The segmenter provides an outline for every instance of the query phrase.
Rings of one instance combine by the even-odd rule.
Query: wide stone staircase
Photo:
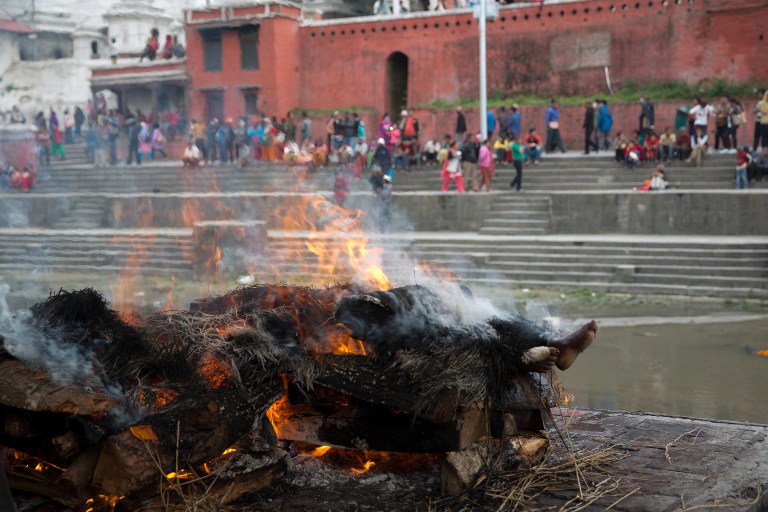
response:
[[[70,209],[66,211],[63,215],[54,220],[51,227],[55,229],[92,229],[102,227],[105,213],[106,201],[103,197],[86,195],[87,196],[78,196],[74,199]]]
[[[89,161],[85,151],[85,143],[81,140],[72,144],[64,144],[63,147],[65,155],[65,159],[61,159],[51,156],[49,169],[51,170],[76,167],[88,167],[92,165]]]
[[[536,235],[545,234],[549,231],[550,215],[549,209],[551,198],[547,195],[537,195],[506,194],[494,196],[490,214],[484,219],[479,232],[483,234],[494,235]]]
[[[389,274],[410,281],[426,261],[435,273],[446,272],[472,282],[486,283],[516,289],[524,288],[583,289],[596,292],[720,297],[732,299],[768,299],[768,241],[748,240],[735,241],[728,237],[571,236],[488,236],[469,233],[435,233],[404,235],[388,235],[371,240],[371,246],[384,249],[381,267]],[[275,257],[284,276],[299,275],[313,269],[330,268],[326,256],[319,257],[307,249],[309,235],[296,232],[269,231],[269,254]],[[340,255],[336,273],[318,272],[321,277],[354,275],[344,266],[344,240],[329,239],[322,243],[328,254]]]
[[[413,255],[450,269],[470,280],[493,283],[502,282],[518,287],[537,288],[586,288],[600,292],[715,296],[720,297],[768,298],[768,241],[735,241],[729,237],[664,237],[618,236],[485,237],[468,235],[444,240],[435,237],[415,239]]]
[[[515,170],[497,167],[490,211],[477,233],[403,233],[371,236],[371,246],[382,248],[382,267],[393,276],[415,276],[423,260],[447,269],[468,280],[516,288],[584,289],[614,293],[697,295],[730,298],[768,298],[768,242],[763,238],[719,237],[661,237],[596,235],[552,235],[549,227],[550,191],[584,190],[630,190],[650,174],[651,166],[631,171],[615,164],[610,157],[548,158],[540,165],[526,167],[523,193],[507,189]],[[183,170],[175,161],[101,169],[64,160],[45,173],[35,193],[72,194],[69,209],[47,229],[0,229],[0,276],[56,273],[133,273],[147,275],[192,277],[192,230],[187,228],[149,229],[104,229],[107,194],[174,192],[242,192],[331,191],[333,178],[328,169],[299,179],[297,169],[275,164],[240,170],[230,166],[212,166],[195,170]],[[303,279],[310,273],[333,280],[350,276],[352,271],[344,261],[345,240],[323,240],[325,255],[318,256],[307,249],[308,233],[271,231],[259,265],[232,265],[233,271],[252,273],[270,282]],[[701,170],[677,163],[666,166],[673,185],[681,190],[731,189],[734,155],[710,155]],[[438,191],[440,186],[439,169],[420,169],[396,175],[395,192]],[[355,191],[368,193],[370,184],[364,179],[352,184]]]
[[[32,276],[57,273],[98,273],[176,276],[191,277],[192,229],[120,230],[90,229],[80,230],[0,229],[0,276]]]
[[[220,192],[310,190],[331,191],[333,180],[332,168],[321,169],[315,173],[301,173],[297,168],[279,164],[264,164],[244,169],[218,164],[194,170],[184,170],[176,161],[146,162],[142,165],[124,165],[103,169],[96,169],[89,165],[72,165],[68,155],[68,160],[52,162],[52,168],[43,174],[35,192],[97,192],[116,193],[222,191]],[[524,171],[523,191],[630,190],[649,179],[654,167],[649,163],[638,169],[629,169],[614,162],[612,158],[599,156],[567,158],[545,158],[540,165],[527,165]],[[666,165],[668,178],[672,187],[685,190],[726,189],[734,187],[735,155],[716,154],[707,156],[700,170],[681,162],[673,162]],[[416,167],[408,172],[398,172],[394,181],[394,192],[439,191],[441,184],[439,168]],[[494,191],[507,191],[515,172],[510,166],[499,165],[493,180]],[[366,174],[362,180],[353,183],[353,190],[368,191],[370,187]],[[768,180],[752,185],[760,188],[768,187]]]
[[[567,157],[545,157],[540,165],[526,164],[523,173],[523,191],[628,190],[643,185],[644,180],[649,179],[655,166],[650,163],[644,163],[640,169],[630,169],[615,162],[611,156],[582,156]],[[665,171],[672,187],[685,190],[722,189],[734,188],[735,154],[710,154],[705,158],[701,168],[697,169],[690,164],[678,161],[665,164]],[[439,190],[441,185],[440,168],[423,168],[396,175],[395,191]],[[514,169],[506,165],[499,165],[496,170],[493,180],[493,190],[510,190],[509,185],[515,175]],[[768,179],[760,184],[751,184],[759,188],[768,188]]]

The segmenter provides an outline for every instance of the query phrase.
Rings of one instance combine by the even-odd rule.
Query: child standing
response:
[[[752,158],[748,146],[744,146],[737,149],[736,156],[737,160],[736,177],[736,189],[743,188],[748,190],[748,184],[747,169],[752,160]],[[743,183],[743,187],[739,186]]]
[[[517,136],[511,136],[511,149],[513,161],[513,165],[516,171],[516,175],[514,179],[510,184],[510,187],[516,187],[516,191],[520,191],[522,186],[523,172],[523,162],[525,158],[523,146],[520,144]]]

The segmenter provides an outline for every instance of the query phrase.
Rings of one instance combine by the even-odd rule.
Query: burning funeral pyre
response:
[[[0,412],[11,487],[51,497],[74,508],[99,501],[107,510],[119,503],[128,511],[182,480],[215,472],[218,484],[230,483],[228,500],[269,485],[285,474],[288,455],[279,446],[279,440],[310,443],[318,455],[331,448],[430,455],[442,459],[442,490],[447,493],[460,493],[492,463],[514,463],[527,455],[518,431],[542,429],[541,410],[567,400],[553,369],[566,369],[595,336],[594,321],[567,336],[557,336],[516,315],[499,315],[476,322],[461,318],[473,300],[470,290],[456,286],[439,291],[416,285],[382,291],[358,285],[341,285],[325,288],[260,285],[236,289],[228,294],[194,301],[189,310],[120,317],[95,290],[60,291],[4,324],[0,338]]]

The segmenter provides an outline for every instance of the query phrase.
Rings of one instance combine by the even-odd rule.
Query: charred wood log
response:
[[[26,454],[59,466],[66,466],[83,451],[94,444],[83,429],[89,429],[94,431],[101,430],[101,426],[77,416],[59,413],[33,412],[7,407],[0,407],[0,419],[3,428],[0,432],[0,440],[3,444]]]
[[[542,459],[548,446],[548,440],[538,433],[528,432],[502,439],[481,440],[464,450],[448,453],[441,466],[441,490],[443,494],[454,495],[460,494],[471,488],[483,475],[504,465],[518,466],[523,465],[531,466]]]
[[[474,407],[458,412],[454,420],[443,423],[436,423],[416,418],[412,415],[374,404],[355,402],[345,406],[288,405],[280,411],[280,420],[277,429],[279,439],[363,450],[415,453],[455,451],[464,449],[488,433],[488,424],[485,410]]]
[[[282,478],[287,473],[288,467],[288,457],[284,454],[278,457],[274,462],[258,469],[239,475],[233,480],[229,481],[225,480],[218,482],[214,490],[221,493],[221,497],[220,501],[222,505],[229,505],[249,493],[255,492],[272,486],[275,480]]]
[[[459,495],[474,485],[482,475],[499,466],[501,462],[500,440],[490,439],[477,442],[465,450],[448,453],[441,466],[441,493],[449,495]]]
[[[275,385],[248,393],[243,390],[219,390],[195,397],[181,400],[165,411],[145,419],[128,429],[111,436],[105,442],[94,472],[93,483],[113,495],[143,494],[157,490],[150,487],[157,482],[159,477],[178,470],[176,462],[186,468],[195,467],[215,457],[238,440],[250,430],[256,416],[265,410],[282,392],[282,388]]]
[[[96,419],[102,418],[119,405],[116,399],[98,393],[91,392],[72,386],[63,386],[50,381],[45,371],[38,369],[31,368],[21,361],[13,359],[0,361],[0,404],[30,411],[74,414]]]
[[[84,452],[69,465],[61,476],[59,482],[62,487],[70,494],[74,496],[82,496],[90,484],[101,453],[101,446],[95,446]]]
[[[8,480],[6,475],[5,458],[4,454],[0,450],[0,510],[11,512],[16,512],[16,507],[8,484]]]

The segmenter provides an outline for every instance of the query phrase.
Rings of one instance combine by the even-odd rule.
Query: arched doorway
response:
[[[408,102],[408,87],[409,65],[409,58],[404,54],[400,52],[393,52],[387,59],[387,107],[391,117],[393,120],[397,119],[401,110],[407,108]]]

